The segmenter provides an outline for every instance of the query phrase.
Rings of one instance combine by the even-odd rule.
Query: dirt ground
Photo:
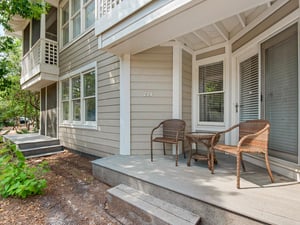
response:
[[[48,162],[50,170],[45,176],[47,182],[47,186],[44,195],[30,197],[24,200],[13,198],[4,199],[0,197],[0,224],[12,225],[42,225],[46,224],[57,225],[109,225],[122,224],[106,212],[107,207],[105,193],[109,186],[95,179],[92,175],[92,169],[90,161],[94,159],[88,157],[79,155],[68,151],[51,156],[29,159],[29,163],[38,163],[44,160]]]

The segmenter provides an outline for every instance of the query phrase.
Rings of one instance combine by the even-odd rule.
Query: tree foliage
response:
[[[32,93],[28,91],[21,90],[20,84],[21,62],[21,41],[16,38],[8,36],[1,36],[0,39],[0,125],[14,118],[16,119],[20,116],[24,116],[35,121],[38,125],[39,113],[39,93]],[[46,13],[49,7],[44,0],[0,0],[0,26],[9,31],[13,31],[8,21],[12,20],[13,16],[18,15],[24,18],[33,19],[39,19],[42,13]]]
[[[2,91],[4,90],[12,84],[12,80],[8,78],[11,76],[18,75],[20,74],[20,59],[21,61],[20,48],[21,44],[19,39],[7,36],[1,36],[0,39],[0,90]]]
[[[13,16],[18,15],[24,18],[33,19],[31,18],[39,19],[41,14],[46,13],[48,6],[45,2],[44,0],[1,0],[0,3],[0,23],[5,29],[10,31],[12,30],[10,24],[9,26],[9,21],[11,20]]]
[[[20,81],[20,77],[21,67],[20,63],[21,59],[21,43],[19,39],[11,37],[0,37],[0,124],[4,124],[4,125],[10,121],[13,122],[18,121],[18,116],[24,116],[28,118],[33,121],[35,121],[38,126],[39,123],[39,93],[34,93],[25,90],[21,90]]]

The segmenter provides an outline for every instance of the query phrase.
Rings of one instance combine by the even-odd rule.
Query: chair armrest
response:
[[[242,137],[239,141],[237,145],[238,149],[239,151],[239,149],[243,144],[243,142],[246,142],[244,141],[250,138],[254,138],[258,136],[264,132],[269,129],[269,125],[265,126],[264,128],[253,134],[249,134]]]
[[[159,127],[160,129],[160,127],[163,123],[162,121],[158,126],[154,127],[151,132],[151,141],[153,138],[154,131],[158,129]]]
[[[223,131],[217,132],[213,137],[211,142],[213,147],[215,145],[216,145],[220,139],[220,136],[226,133],[231,131],[236,128],[239,127],[239,124],[237,124]]]

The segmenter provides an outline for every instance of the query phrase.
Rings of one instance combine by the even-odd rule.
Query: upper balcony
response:
[[[22,60],[22,68],[21,79],[20,81],[22,89],[37,90],[41,88],[49,85],[54,82],[58,81],[59,70],[58,63],[58,42],[48,39],[39,39],[34,45],[24,56]]]
[[[20,83],[21,83],[21,88],[34,91],[39,91],[40,89],[58,81],[59,71],[58,49],[57,30],[57,7],[52,6],[46,16],[42,14],[40,20],[32,19],[33,20],[24,19],[19,16],[14,16],[10,22],[10,23],[14,30],[14,35],[22,37],[23,45],[22,44],[23,50],[22,67]]]

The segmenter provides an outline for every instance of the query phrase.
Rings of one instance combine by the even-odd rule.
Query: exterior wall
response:
[[[61,144],[68,148],[103,157],[114,154],[119,154],[120,120],[120,100],[119,85],[120,67],[119,58],[109,53],[98,50],[97,41],[93,30],[74,43],[60,53],[60,76],[62,76],[88,64],[97,61],[97,107],[97,129],[92,129],[76,128],[69,126],[59,126],[59,137]]]
[[[152,129],[156,126],[163,120],[172,118],[172,71],[173,64],[172,47],[156,47],[132,56],[131,57],[131,134],[131,155],[140,154],[150,154],[150,136]],[[154,143],[154,154],[162,154],[163,150],[162,145],[158,143]]]
[[[186,51],[182,51],[182,119],[185,120],[186,124],[186,132],[191,132],[192,130],[192,124],[191,126],[192,120],[192,55]]]

